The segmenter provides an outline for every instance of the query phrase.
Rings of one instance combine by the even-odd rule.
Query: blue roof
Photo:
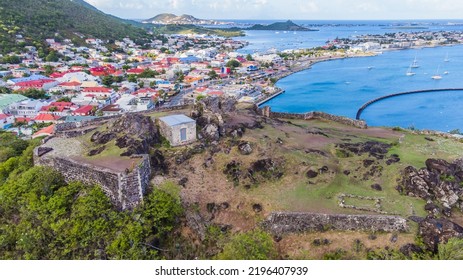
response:
[[[194,120],[184,115],[170,115],[172,116],[161,117],[160,120],[170,126],[175,126],[179,125],[184,124],[195,122]]]
[[[198,57],[192,56],[187,56],[189,57],[180,58],[180,61],[184,63],[189,63],[201,61],[200,60]]]
[[[9,80],[12,81],[14,83],[22,82],[33,81],[44,79],[49,79],[48,77],[40,75],[32,75],[28,77],[27,77],[11,79]]]

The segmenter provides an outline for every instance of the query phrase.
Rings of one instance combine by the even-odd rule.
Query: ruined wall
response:
[[[46,156],[46,151],[39,147],[34,152],[34,165],[50,166],[60,172],[64,177],[67,182],[76,181],[80,181],[87,184],[95,184],[101,186],[102,190],[111,200],[116,207],[123,210],[131,209],[143,202],[143,196],[149,183],[151,169],[148,155],[140,155],[135,157],[141,157],[142,161],[131,172],[116,172],[112,170],[77,161],[69,158],[52,157]]]
[[[322,112],[295,113],[288,113],[272,112],[270,107],[266,106],[267,107],[260,108],[256,107],[257,113],[266,117],[274,118],[293,119],[309,120],[314,119],[327,120],[358,128],[365,129],[368,127],[365,121],[356,120],[345,117],[339,116],[334,115]]]
[[[332,215],[326,214],[304,213],[278,212],[272,214],[263,222],[263,227],[273,234],[278,235],[289,233],[298,233],[312,231],[338,230],[343,231],[373,231],[396,232],[405,232],[409,230],[406,219],[396,216],[372,215]]]

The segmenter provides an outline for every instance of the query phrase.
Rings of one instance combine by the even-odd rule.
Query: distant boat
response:
[[[371,70],[375,67],[371,66],[370,66],[366,69]]]
[[[417,60],[417,59],[416,55],[411,65],[411,68],[419,68],[420,67]]]
[[[431,77],[431,78],[435,80],[439,80],[442,79],[442,75],[441,77],[439,74],[440,65],[439,65],[435,75]]]
[[[450,62],[449,56],[448,55],[448,51],[444,60],[444,62]]]
[[[406,76],[413,76],[417,74],[413,72],[412,71],[412,66],[411,64],[406,73]]]
[[[447,71],[446,71],[442,74],[447,75],[450,73]]]

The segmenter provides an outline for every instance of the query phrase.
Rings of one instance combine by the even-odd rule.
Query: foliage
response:
[[[228,61],[226,65],[228,67],[229,67],[233,69],[241,66],[241,63],[239,61],[232,59]]]
[[[29,98],[36,99],[43,99],[47,97],[46,94],[47,93],[43,90],[35,89],[36,88],[31,88],[24,91],[19,91],[19,93]]]
[[[183,210],[180,201],[178,187],[171,183],[167,183],[148,194],[143,205],[130,212],[121,212],[114,208],[110,200],[98,186],[89,186],[78,182],[66,183],[62,175],[48,167],[32,166],[32,151],[39,141],[25,142],[3,132],[0,136],[0,151],[10,148],[11,156],[0,164],[0,259],[156,259],[162,257],[159,246],[167,247],[173,231]]]
[[[271,235],[259,229],[256,229],[246,233],[241,233],[234,236],[232,238],[224,247],[223,251],[217,257],[218,259],[227,260],[266,260],[275,259],[277,255],[276,249],[274,247],[273,241]]]
[[[438,245],[438,259],[441,260],[463,260],[463,239],[459,238],[450,238],[447,243],[444,244],[442,243]]]
[[[79,34],[92,38],[99,38],[105,40],[114,40],[126,37],[129,37],[143,43],[144,39],[148,39],[148,34],[142,29],[133,26],[131,21],[127,21],[108,15],[104,14],[82,0],[76,0],[72,1],[64,0],[26,0],[20,1],[0,0],[0,36],[2,39],[0,42],[0,53],[4,53],[25,51],[24,46],[28,45],[32,45],[36,47],[41,58],[46,58],[47,61],[54,61],[57,57],[54,55],[48,56],[48,48],[44,41],[46,38],[55,38],[56,41],[61,41],[66,38],[70,39],[75,43],[83,44],[84,42]],[[17,35],[21,35],[25,42],[20,44],[16,43]]]

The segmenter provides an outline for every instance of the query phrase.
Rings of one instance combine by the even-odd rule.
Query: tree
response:
[[[463,260],[463,239],[459,238],[450,238],[446,244],[442,243],[438,245],[438,256],[439,260]]]
[[[45,75],[48,76],[50,76],[54,71],[54,67],[50,65],[45,65],[44,67],[45,71]]]
[[[58,62],[59,60],[59,58],[56,52],[57,51],[52,51],[45,57],[45,61],[50,62]]]
[[[246,59],[246,60],[250,61],[254,61],[254,60],[251,54],[247,54]]]
[[[232,69],[234,69],[241,66],[241,63],[239,61],[232,59],[233,60],[229,60],[226,65],[228,67]]]
[[[110,75],[106,75],[108,76],[103,76],[102,80],[102,84],[108,87],[110,87],[114,82],[114,76]]]
[[[232,238],[224,247],[223,252],[218,255],[218,259],[227,260],[264,260],[275,259],[277,255],[276,249],[274,247],[273,241],[271,235],[259,229],[254,230],[246,233],[241,233],[234,236]]]
[[[208,75],[210,78],[211,79],[217,79],[218,77],[218,75],[215,70],[211,70],[208,74]]]

